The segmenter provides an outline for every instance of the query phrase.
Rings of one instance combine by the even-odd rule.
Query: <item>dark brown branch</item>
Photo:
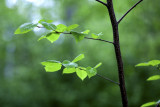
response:
[[[140,3],[144,0],[139,0],[136,4],[129,9],[119,20],[118,23],[119,24],[126,15],[133,9]]]
[[[107,6],[107,3],[105,3],[99,0],[95,0],[98,2],[106,6]]]
[[[83,38],[88,39],[97,40],[109,43],[114,44],[113,42],[108,41],[101,39],[95,39],[93,38],[85,37]]]
[[[112,80],[99,74],[96,75],[100,77],[113,83],[119,85],[119,83]]]
[[[121,95],[123,107],[128,107],[128,102],[126,90],[125,86],[124,71],[123,66],[123,62],[122,60],[120,48],[119,37],[118,25],[115,14],[113,6],[113,1],[111,0],[107,0],[107,6],[109,13],[110,18],[112,26],[113,32],[114,46],[117,63],[118,71],[119,80],[119,84]]]

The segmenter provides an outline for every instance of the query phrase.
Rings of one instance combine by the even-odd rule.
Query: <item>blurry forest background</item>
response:
[[[79,64],[86,67],[89,66],[94,66],[101,61],[103,64],[98,70],[99,73],[112,79],[118,81],[116,61],[113,46],[110,44],[92,40],[84,40],[77,44],[71,35],[61,35],[58,41],[52,44],[46,40],[37,41],[40,36],[45,33],[46,29],[34,29],[34,32],[30,32],[26,34],[18,35],[14,35],[14,31],[22,24],[28,22],[36,22],[42,18],[54,20],[54,24],[59,24],[61,23],[66,25],[79,24],[80,31],[88,29],[95,33],[103,33],[102,39],[113,41],[111,25],[106,7],[102,5],[94,0],[0,0],[0,107],[121,107],[121,99],[119,89],[119,87],[103,79],[96,76],[90,79],[85,79],[83,83],[75,74],[63,75],[61,71],[53,73],[46,73],[40,62],[53,59],[61,61],[67,59],[71,60],[81,53],[85,53],[85,59],[79,62]],[[147,82],[146,79],[153,74],[159,73],[156,68],[148,67],[143,67],[135,68],[136,63],[144,62],[155,59],[160,59],[160,11],[159,0],[145,0],[140,4],[119,24],[120,40],[121,48],[124,65],[127,89],[130,107],[138,107],[142,104],[151,101],[157,101],[160,97],[160,92],[159,81]],[[134,4],[139,0],[113,0],[116,13],[118,19]]]

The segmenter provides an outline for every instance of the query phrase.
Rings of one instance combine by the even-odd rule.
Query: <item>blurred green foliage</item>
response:
[[[35,22],[43,18],[54,20],[55,25],[56,24],[62,23],[66,25],[70,25],[75,23],[80,25],[80,32],[86,29],[90,29],[93,32],[98,33],[102,32],[104,35],[100,37],[106,40],[112,41],[112,29],[107,10],[104,6],[92,0],[44,0],[33,3],[28,0],[0,0],[0,24],[1,22],[0,31],[0,84],[0,106],[3,107],[75,107],[117,107],[121,106],[121,100],[119,91],[119,87],[98,77],[94,77],[90,79],[86,79],[84,82],[72,75],[62,75],[62,71],[54,73],[46,73],[40,63],[40,62],[53,59],[62,61],[65,59],[71,60],[82,52],[86,55],[85,59],[80,62],[81,66],[86,65],[95,66],[98,62],[102,62],[103,64],[99,69],[99,73],[103,75],[111,78],[116,81],[118,81],[116,62],[113,45],[101,42],[89,40],[84,40],[77,44],[73,37],[66,35],[61,35],[58,41],[52,44],[46,40],[36,41],[45,31],[44,29],[35,29],[35,32],[19,35],[13,35],[16,28],[22,24],[31,21]],[[130,107],[137,107],[149,101],[157,101],[160,96],[159,89],[158,80],[153,82],[148,82],[144,81],[151,75],[156,73],[147,71],[156,71],[156,69],[144,67],[135,68],[136,63],[144,62],[155,59],[159,59],[160,55],[160,12],[159,14],[160,6],[159,7],[160,1],[156,0],[152,1],[144,0],[141,4],[134,9],[119,25],[120,39],[122,55],[124,63],[126,82]],[[114,5],[117,17],[119,18],[137,1],[133,0],[114,0]],[[141,71],[145,71],[147,72],[139,72]]]

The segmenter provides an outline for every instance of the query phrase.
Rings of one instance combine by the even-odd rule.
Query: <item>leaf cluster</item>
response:
[[[69,26],[67,26],[63,24],[59,24],[57,25],[53,24],[53,21],[51,20],[47,20],[41,19],[43,20],[38,21],[38,23],[25,23],[20,26],[16,29],[15,34],[23,34],[33,30],[36,27],[40,28],[44,28],[50,31],[49,32],[49,33],[46,34],[41,36],[38,40],[41,40],[45,38],[51,42],[52,43],[56,41],[60,36],[60,34],[72,34],[76,41],[77,42],[78,42],[84,39],[84,38],[88,33],[89,35],[90,30],[86,30],[81,32],[78,32],[73,29],[75,29],[79,26],[78,24],[74,24]],[[96,34],[92,33],[91,35],[93,39],[95,39],[99,38],[102,34],[103,33]],[[40,23],[40,27],[39,25]]]
[[[41,63],[44,67],[47,73],[48,72],[54,72],[59,71],[62,67],[62,66],[66,67],[63,69],[63,74],[67,74],[76,73],[78,77],[82,80],[83,80],[88,76],[90,78],[96,75],[97,73],[97,69],[100,65],[101,66],[102,63],[97,64],[95,67],[91,67],[89,66],[85,68],[86,67],[82,67],[77,64],[77,62],[83,59],[84,58],[84,54],[81,54],[77,56],[74,60],[70,61],[69,60],[65,60],[62,62],[54,60],[45,61]]]

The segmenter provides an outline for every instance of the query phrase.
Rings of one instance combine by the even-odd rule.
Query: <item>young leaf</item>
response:
[[[52,43],[57,40],[58,40],[58,39],[60,35],[60,33],[50,32],[52,33],[48,33],[46,36],[47,39]],[[46,37],[41,37],[43,38],[39,38],[42,39]]]
[[[100,36],[98,36],[95,34],[91,34],[92,38],[96,39]]]
[[[39,41],[47,37],[45,36],[47,35],[45,35],[41,36],[38,40]]]
[[[67,68],[73,68],[78,67],[78,64],[77,64],[73,62],[71,62],[67,60],[66,60],[62,62],[63,66],[65,66]]]
[[[34,29],[37,25],[38,24],[29,23],[25,23],[23,24],[17,29],[16,30],[14,33],[15,34],[23,34],[28,32]]]
[[[101,62],[97,64],[94,68],[97,68],[101,66],[103,64]]]
[[[80,25],[76,24],[74,24],[69,26],[68,26],[66,30],[68,31],[72,31],[71,30],[76,28]]]
[[[97,70],[96,69],[91,67],[87,67],[86,71],[89,78],[91,78],[91,77],[96,75],[97,74]]]
[[[58,61],[50,60],[52,61],[48,61],[42,62],[40,63],[45,66],[46,73],[47,72],[53,72],[57,71],[61,69],[62,64]]]
[[[63,73],[63,74],[67,74],[76,72],[76,69],[74,68],[64,68]]]
[[[41,22],[41,23],[43,26],[44,27],[49,30],[55,30],[56,28],[56,26],[54,24],[45,22]]]
[[[78,68],[76,68],[76,73],[79,78],[83,81],[87,76],[87,75],[86,71],[82,70]]]
[[[143,107],[147,107],[151,106],[156,105],[156,102],[150,102],[146,103],[140,106]]]
[[[55,27],[57,27],[56,31],[58,32],[62,32],[66,31],[67,28],[68,27],[62,24],[60,24]]]
[[[53,21],[54,20],[49,20],[41,19],[41,21],[40,19],[38,23],[42,24],[40,23],[43,22],[52,23]]]
[[[83,59],[84,58],[84,54],[81,54],[77,56],[72,62],[76,62]]]
[[[156,80],[160,79],[160,75],[155,75],[150,77],[146,80],[149,81]]]
[[[92,38],[96,39],[100,37],[102,34],[103,36],[102,32],[98,34],[91,34]]]
[[[87,30],[80,33],[87,34],[91,31],[89,30]]]
[[[76,41],[77,42],[78,42],[84,39],[84,34],[76,32],[71,32],[73,35]]]
[[[160,60],[154,60],[144,63],[137,64],[136,66],[156,66],[160,64]]]

